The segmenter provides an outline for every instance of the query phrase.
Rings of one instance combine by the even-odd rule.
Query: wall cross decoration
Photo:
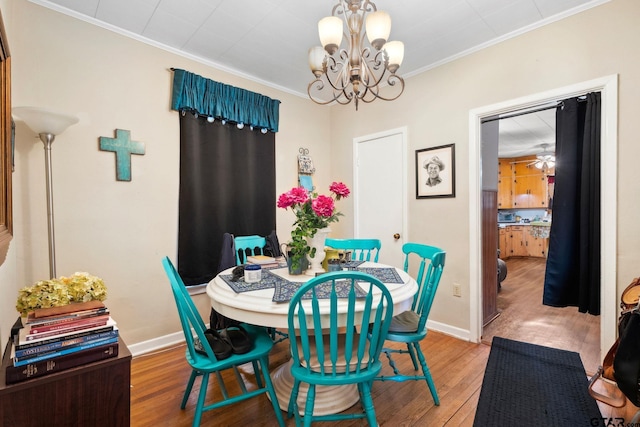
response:
[[[144,143],[131,140],[129,130],[116,129],[116,138],[99,137],[99,150],[115,152],[116,156],[116,179],[119,181],[131,181],[131,154],[145,155],[145,147]]]

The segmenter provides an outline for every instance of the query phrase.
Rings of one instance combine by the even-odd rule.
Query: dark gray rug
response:
[[[599,425],[600,412],[595,401],[589,395],[587,390],[588,382],[585,371],[578,353],[496,337],[493,340],[485,372],[473,427],[504,426],[580,426]]]

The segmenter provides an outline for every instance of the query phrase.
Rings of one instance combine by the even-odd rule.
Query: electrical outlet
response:
[[[460,297],[461,297],[461,285],[457,283],[454,283],[453,286],[453,296]]]

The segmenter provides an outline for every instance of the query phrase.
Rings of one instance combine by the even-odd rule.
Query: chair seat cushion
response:
[[[419,315],[413,311],[408,310],[393,317],[389,328],[389,332],[397,332],[406,333],[417,332],[418,328],[418,324],[420,319]]]
[[[338,339],[339,345],[342,349],[338,354],[338,358],[335,364],[335,369],[336,373],[345,373],[347,370],[347,363],[345,357],[345,352],[344,348],[345,340],[345,335],[341,334]],[[310,366],[312,371],[316,372],[320,372],[320,363],[318,357],[318,352],[316,344],[312,336],[310,338],[309,344],[310,352]],[[323,340],[324,366],[327,371],[331,371],[331,365],[329,339],[329,335],[324,335]],[[354,372],[357,368],[357,354],[354,353],[358,347],[359,334],[353,335],[353,348],[354,354],[351,355],[349,372]],[[369,361],[369,342],[367,339],[366,344],[366,350],[360,365],[361,368],[366,367]],[[301,359],[300,361],[301,365],[306,367],[308,363],[303,357],[303,354],[300,354]],[[296,337],[299,348],[303,348],[300,337]]]

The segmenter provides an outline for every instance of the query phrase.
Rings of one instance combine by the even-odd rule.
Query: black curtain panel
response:
[[[577,306],[579,311],[596,315],[600,315],[600,219],[601,177],[600,162],[600,132],[601,116],[600,93],[590,93],[583,97],[564,100],[558,108],[556,119],[556,156],[555,185],[548,256],[544,283],[543,304],[556,307]]]
[[[276,219],[275,170],[275,134],[271,132],[264,134],[245,126],[244,130],[230,124],[223,125],[219,119],[210,124],[204,117],[186,113],[180,113],[180,169],[178,259],[179,273],[187,285],[201,284],[209,281],[216,275],[222,247],[224,233],[268,236],[275,228]]]

